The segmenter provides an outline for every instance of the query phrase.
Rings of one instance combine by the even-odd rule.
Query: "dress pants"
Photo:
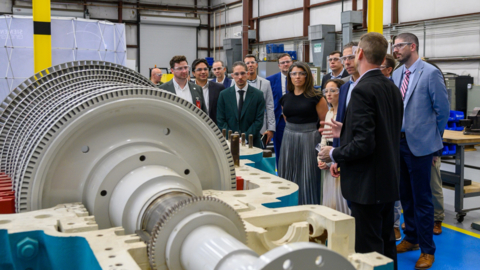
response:
[[[432,200],[434,207],[434,222],[439,222],[437,221],[443,222],[445,217],[444,208],[444,199],[443,194],[441,174],[440,169],[441,163],[441,159],[439,156],[434,166],[431,166],[431,182],[432,196],[433,194]]]
[[[402,138],[400,144],[400,197],[404,215],[405,225],[405,240],[413,244],[419,244],[422,253],[434,255],[436,248],[433,238],[434,214],[434,209],[432,201],[432,192],[430,184],[431,180],[431,170],[433,154],[418,157],[413,155],[408,146],[406,139]]]
[[[283,137],[285,126],[286,124],[283,115],[281,115],[277,125],[276,126],[274,136],[273,138],[274,142],[274,149],[276,161],[277,168],[278,170],[278,162],[280,157],[280,153],[281,145]]]
[[[379,204],[367,205],[350,202],[351,213],[355,220],[355,251],[358,253],[362,253],[377,252],[386,256],[394,261],[394,269],[397,270],[397,258],[395,234],[393,229],[394,219],[394,202]]]
[[[394,209],[394,226],[395,228],[399,228],[400,226],[400,221],[402,208],[400,200],[399,200],[395,202]]]

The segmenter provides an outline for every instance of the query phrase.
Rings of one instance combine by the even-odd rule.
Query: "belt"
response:
[[[401,132],[401,139],[405,139],[406,137],[405,132]]]
[[[333,146],[333,142],[327,141],[326,144],[328,146]]]

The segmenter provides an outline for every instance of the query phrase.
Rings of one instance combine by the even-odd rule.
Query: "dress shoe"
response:
[[[419,244],[413,244],[409,242],[404,239],[401,243],[396,246],[397,253],[405,253],[403,252],[418,250],[419,248]]]
[[[442,221],[435,221],[433,230],[433,234],[438,235],[442,233]]]
[[[421,253],[420,257],[417,262],[415,266],[415,269],[419,269],[423,270],[424,269],[428,269],[432,267],[434,260],[434,255],[429,254]]]
[[[402,223],[401,226],[402,230],[405,230],[405,223]]]
[[[396,227],[394,227],[395,239],[398,240],[396,241],[401,240],[401,236],[400,229]]]

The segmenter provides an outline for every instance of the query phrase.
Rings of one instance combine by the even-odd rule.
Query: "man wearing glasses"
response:
[[[260,133],[263,123],[265,107],[265,101],[263,96],[263,92],[251,86],[247,82],[247,67],[244,62],[238,61],[233,64],[233,71],[232,75],[235,81],[235,85],[224,90],[220,94],[217,107],[217,124],[220,129],[232,130],[232,132],[245,133],[247,138],[252,134],[253,136],[253,144],[255,147],[262,148]]]
[[[192,103],[205,112],[208,113],[204,99],[202,88],[199,86],[194,84],[188,80],[190,66],[189,68],[188,63],[186,57],[182,55],[178,55],[173,57],[170,61],[170,65],[172,74],[174,75],[173,79],[166,83],[162,84],[159,88],[173,93],[182,98]]]
[[[335,51],[331,52],[328,58],[329,65],[331,72],[326,74],[322,77],[322,85],[321,89],[324,89],[325,87],[326,82],[331,79],[340,79],[345,78],[349,76],[348,72],[344,68],[343,64],[341,60],[341,52],[339,51]],[[349,80],[347,79],[343,81],[347,82]]]
[[[211,81],[223,84],[225,88],[227,88],[231,86],[233,86],[234,82],[229,78],[228,77],[226,73],[227,71],[223,61],[219,60],[218,60],[214,62],[212,66],[212,70],[216,78],[215,78]]]
[[[162,71],[158,68],[153,68],[151,71],[151,77],[150,79],[152,83],[158,87],[163,84],[161,81],[162,75]]]
[[[345,114],[347,108],[350,101],[351,93],[354,87],[354,84],[359,77],[360,76],[356,66],[355,65],[355,55],[353,51],[353,47],[358,46],[358,42],[350,42],[344,46],[343,53],[343,57],[340,58],[346,70],[350,76],[348,81],[343,85],[341,86],[340,91],[338,105],[337,115],[335,120],[339,122],[344,122]],[[340,142],[339,138],[334,138],[333,143],[333,147],[340,147]]]
[[[437,68],[421,60],[418,55],[419,45],[418,38],[412,33],[402,33],[396,37],[393,49],[397,59],[404,66],[397,69],[393,74],[393,80],[400,90],[403,100],[404,110],[400,144],[400,195],[402,207],[404,212],[405,228],[405,238],[397,247],[397,252],[401,253],[421,249],[421,254],[416,264],[415,269],[428,269],[433,265],[436,248],[433,238],[434,220],[434,207],[432,202],[431,177],[431,165],[434,160],[434,153],[443,148],[442,135],[449,116],[449,105],[447,93],[442,74]]]
[[[277,166],[278,168],[278,163],[280,155],[280,150],[284,132],[285,126],[285,121],[283,115],[282,108],[280,104],[280,100],[282,96],[286,94],[287,90],[287,77],[289,69],[293,62],[291,56],[286,53],[279,55],[278,64],[280,72],[265,78],[271,82],[272,91],[274,102],[274,110],[276,122],[276,131],[274,134],[274,148]]]
[[[195,78],[195,84],[201,87],[206,105],[207,112],[211,119],[216,123],[217,116],[217,103],[220,92],[226,88],[221,84],[210,81],[208,81],[209,70],[208,66],[208,62],[204,59],[196,59],[192,64],[192,73]]]
[[[251,54],[247,54],[244,59],[244,61],[247,66],[248,70],[248,74],[247,81],[249,85],[262,91],[263,92],[266,105],[266,109],[264,117],[264,122],[261,131],[260,131],[263,136],[266,136],[266,140],[267,144],[271,141],[274,135],[276,120],[275,122],[274,105],[272,91],[270,83],[271,82],[257,75],[258,64],[257,61],[256,56]],[[263,146],[266,147],[266,145]]]

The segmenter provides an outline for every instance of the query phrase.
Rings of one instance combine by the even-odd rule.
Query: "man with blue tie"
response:
[[[393,74],[394,83],[399,87],[404,102],[404,112],[400,145],[400,197],[404,213],[405,227],[405,238],[397,247],[397,253],[421,249],[421,254],[415,266],[416,269],[429,269],[433,264],[436,247],[433,238],[434,216],[434,207],[432,201],[432,192],[430,184],[433,154],[443,147],[442,140],[442,135],[449,116],[449,103],[446,89],[441,72],[436,68],[420,59],[418,53],[418,38],[412,33],[403,33],[397,36],[393,49],[399,62],[405,65],[396,70]]]
[[[345,70],[347,71],[350,76],[350,80],[341,86],[339,96],[339,102],[337,112],[336,121],[343,123],[346,109],[351,96],[351,92],[354,87],[354,83],[360,76],[354,62],[355,60],[355,56],[352,50],[353,46],[358,46],[358,42],[350,42],[344,46],[343,53],[343,57],[341,57],[341,60],[344,65]],[[333,147],[340,147],[340,138],[334,138]]]
[[[274,143],[274,148],[276,159],[277,167],[280,154],[280,150],[284,132],[285,126],[285,121],[283,115],[282,108],[280,104],[280,100],[287,90],[287,77],[289,69],[293,62],[291,56],[286,53],[279,55],[278,64],[280,72],[265,78],[270,81],[272,90],[274,102],[274,109],[276,124],[276,130],[273,137]]]
[[[225,88],[229,88],[229,87],[233,86],[234,82],[227,76],[227,69],[225,66],[223,61],[219,60],[216,60],[212,65],[212,70],[216,78],[215,78],[211,81],[221,84],[223,84]]]

